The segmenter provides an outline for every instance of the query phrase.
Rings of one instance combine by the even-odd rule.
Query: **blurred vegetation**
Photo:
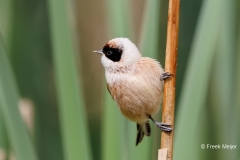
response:
[[[42,0],[0,0],[0,160],[4,159],[11,160],[14,156],[18,160],[64,160],[97,159],[108,160],[117,159],[121,160],[150,159],[157,159],[157,150],[160,145],[160,130],[152,126],[153,133],[150,138],[145,138],[139,146],[135,146],[136,127],[134,123],[127,120],[121,115],[106,89],[104,74],[99,55],[91,52],[101,48],[106,42],[115,37],[129,37],[138,47],[144,56],[148,56],[157,59],[164,66],[168,1],[163,0],[159,1],[149,0],[145,1],[133,0],[66,1]],[[229,159],[239,159],[240,133],[240,34],[240,0],[234,0],[201,0],[189,1],[181,1],[177,74],[176,117],[175,122],[174,159],[178,160],[195,159],[193,160],[212,159],[224,160]],[[219,145],[226,144],[238,145],[236,149],[231,150],[225,149],[214,150],[208,149],[201,149],[201,144]],[[25,103],[18,103],[24,99],[29,101],[29,106],[24,108]],[[161,112],[154,117],[161,121]]]

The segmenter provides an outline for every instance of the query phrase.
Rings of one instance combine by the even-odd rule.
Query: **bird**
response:
[[[107,84],[107,89],[123,115],[128,119],[132,121],[137,123],[137,133],[136,146],[143,140],[144,135],[149,136],[151,135],[151,130],[149,120],[153,121],[157,127],[166,132],[170,132],[173,130],[170,126],[170,124],[155,121],[152,116],[158,112],[162,103],[163,95],[163,91],[164,81],[174,75],[164,71],[159,62],[151,58],[147,57],[143,57],[138,49],[135,44],[131,42],[128,38],[114,38],[105,44],[102,50],[92,51],[101,54],[101,62],[105,70],[105,76]]]

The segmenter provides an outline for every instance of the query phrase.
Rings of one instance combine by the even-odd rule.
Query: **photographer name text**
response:
[[[214,144],[216,145],[208,144],[201,144],[201,148],[204,149],[224,149],[233,150],[237,148],[237,145],[229,144]]]

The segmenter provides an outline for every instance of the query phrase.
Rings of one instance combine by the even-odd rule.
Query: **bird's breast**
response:
[[[158,111],[161,103],[162,103],[163,91],[163,83],[160,79],[163,70],[159,64],[155,61],[151,59],[148,58],[144,59],[134,66],[134,69],[125,70],[124,72],[110,72],[106,71],[105,74],[108,86],[108,90],[113,98],[117,103],[123,115],[132,120],[140,123],[146,121],[148,115],[152,115]]]

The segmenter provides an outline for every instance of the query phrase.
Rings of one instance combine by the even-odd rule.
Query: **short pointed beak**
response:
[[[96,51],[92,51],[100,54],[103,54],[103,51],[102,50],[98,50]]]

